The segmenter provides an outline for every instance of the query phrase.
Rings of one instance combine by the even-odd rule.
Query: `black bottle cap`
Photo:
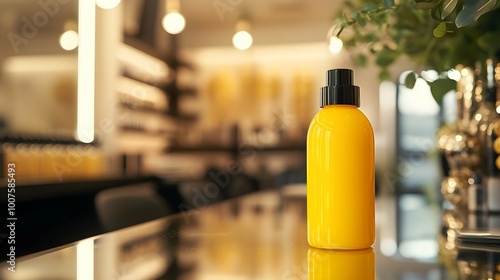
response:
[[[327,85],[321,88],[320,97],[320,106],[321,108],[327,105],[340,104],[360,106],[360,90],[358,86],[353,85],[353,70],[349,69],[332,69],[327,71]]]

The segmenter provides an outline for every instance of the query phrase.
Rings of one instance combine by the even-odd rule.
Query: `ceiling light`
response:
[[[253,43],[253,39],[251,35],[246,31],[238,31],[238,32],[234,34],[232,40],[234,47],[240,50],[245,50],[249,48],[252,44]]]
[[[180,12],[180,4],[178,0],[166,0],[165,4],[166,10],[166,14],[162,20],[162,26],[168,33],[173,34],[179,34],[184,30],[186,23],[184,16]]]
[[[73,50],[77,48],[79,44],[79,35],[77,31],[75,30],[78,30],[78,24],[73,20],[67,20],[64,24],[63,31],[61,35],[59,37],[59,43],[62,49],[69,51]]]
[[[238,49],[241,50],[245,50],[251,47],[252,43],[253,43],[253,39],[249,31],[250,31],[250,24],[248,21],[244,20],[240,20],[237,24],[236,29],[236,33],[234,34],[232,38],[233,46]]]
[[[69,51],[74,50],[78,45],[79,40],[79,36],[77,32],[73,30],[68,30],[61,34],[59,41],[60,45],[64,50]]]
[[[180,13],[176,12],[170,12],[163,17],[162,24],[163,26],[166,31],[171,34],[178,34],[182,32],[184,30],[185,26],[185,20],[183,16]]]
[[[121,0],[96,0],[96,2],[97,6],[103,9],[111,9],[116,7],[120,4]]]
[[[329,51],[334,54],[337,54],[342,50],[343,44],[342,40],[336,36],[331,36],[330,38],[329,47]]]
[[[339,54],[343,47],[343,42],[339,37],[339,35],[342,30],[341,26],[335,25],[328,30],[327,37],[327,39],[329,44],[328,48],[331,53],[334,54]]]

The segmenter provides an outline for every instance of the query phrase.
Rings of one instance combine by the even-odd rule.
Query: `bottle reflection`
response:
[[[360,250],[329,250],[313,248],[310,248],[308,252],[308,266],[309,280],[340,279],[349,279],[356,280],[360,279],[373,280],[375,279],[375,255],[372,248]]]

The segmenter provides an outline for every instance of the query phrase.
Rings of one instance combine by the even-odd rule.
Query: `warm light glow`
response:
[[[253,41],[252,37],[250,33],[246,31],[240,31],[236,33],[233,36],[232,40],[234,47],[240,50],[245,50],[249,48],[252,45]]]
[[[402,241],[400,244],[400,251],[401,255],[407,258],[424,259],[431,259],[437,256],[438,249],[438,245],[435,240],[427,239],[421,239],[419,240]]]
[[[164,28],[168,33],[173,34],[178,34],[183,31],[185,27],[185,23],[186,23],[184,18],[180,13],[176,12],[170,12],[166,15],[165,15],[162,21],[162,24]]]
[[[433,70],[425,70],[421,72],[422,79],[423,77],[424,79],[425,80],[429,82],[432,82],[438,79],[439,77],[439,73],[437,71]]]
[[[457,182],[454,180],[448,180],[448,184],[450,188],[455,189],[457,186]]]
[[[116,7],[120,4],[121,0],[96,0],[96,5],[103,9],[111,9]]]
[[[77,259],[77,280],[94,280],[94,242],[91,238],[86,240],[80,241],[77,245],[76,249]],[[84,2],[83,0],[79,2]]]
[[[460,71],[453,69],[449,71],[448,72],[448,76],[449,78],[454,80],[458,82],[460,80],[461,76],[461,75]]]
[[[342,49],[343,45],[343,43],[341,39],[335,36],[331,36],[330,39],[329,47],[329,51],[334,54],[335,54],[339,53]]]
[[[78,50],[78,76],[77,121],[77,131],[76,136],[78,140],[85,143],[91,143],[94,139],[94,94],[95,72],[95,6],[93,1],[79,1],[79,21],[78,26],[79,30],[80,42]]]
[[[387,239],[382,239],[380,245],[380,250],[383,255],[388,256],[392,256],[396,254],[397,252],[397,245],[395,241],[396,240],[385,238]]]
[[[76,31],[72,30],[67,30],[69,31],[66,31],[60,36],[59,41],[60,45],[64,50],[69,51],[73,50],[78,46],[79,40],[78,34]]]
[[[474,85],[472,83],[468,83],[465,87],[466,90],[470,93],[473,89]],[[467,98],[469,98],[468,96]]]

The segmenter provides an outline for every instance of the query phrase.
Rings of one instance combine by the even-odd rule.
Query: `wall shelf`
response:
[[[85,143],[78,141],[73,138],[69,137],[58,137],[36,136],[32,136],[34,135],[29,136],[25,135],[21,136],[9,136],[0,136],[0,143],[24,144],[39,144],[44,145],[42,144],[75,145],[86,145],[97,146],[99,145],[98,141],[94,140],[93,142],[89,143]]]
[[[158,115],[169,116],[167,112],[163,110],[153,108],[145,107],[141,107],[132,105],[127,103],[121,102],[120,101],[120,106],[125,109],[133,111],[141,112],[146,113],[156,114]]]
[[[160,54],[160,52],[150,44],[147,43],[133,36],[129,35],[125,33],[123,38],[125,44],[151,56],[163,61],[167,60],[166,59],[165,55]]]
[[[165,93],[164,88],[170,83],[166,81],[162,81],[158,82],[158,80],[153,80],[155,81],[142,79],[133,74],[126,69],[123,69],[121,73],[121,76],[135,81],[141,83],[154,87],[162,91],[166,94],[166,91]]]
[[[193,152],[226,152],[231,153],[238,152],[238,147],[233,147],[210,145],[204,146],[197,146],[193,147],[183,146],[173,146],[168,149],[168,152],[186,153]],[[247,151],[253,150],[257,152],[297,152],[306,151],[306,144],[303,145],[293,145],[277,146],[259,147],[255,147],[249,146],[249,149],[245,149]]]
[[[166,137],[171,136],[175,133],[167,131],[152,131],[134,127],[132,126],[121,126],[119,127],[121,131],[126,132],[138,133],[144,135],[158,137]]]

